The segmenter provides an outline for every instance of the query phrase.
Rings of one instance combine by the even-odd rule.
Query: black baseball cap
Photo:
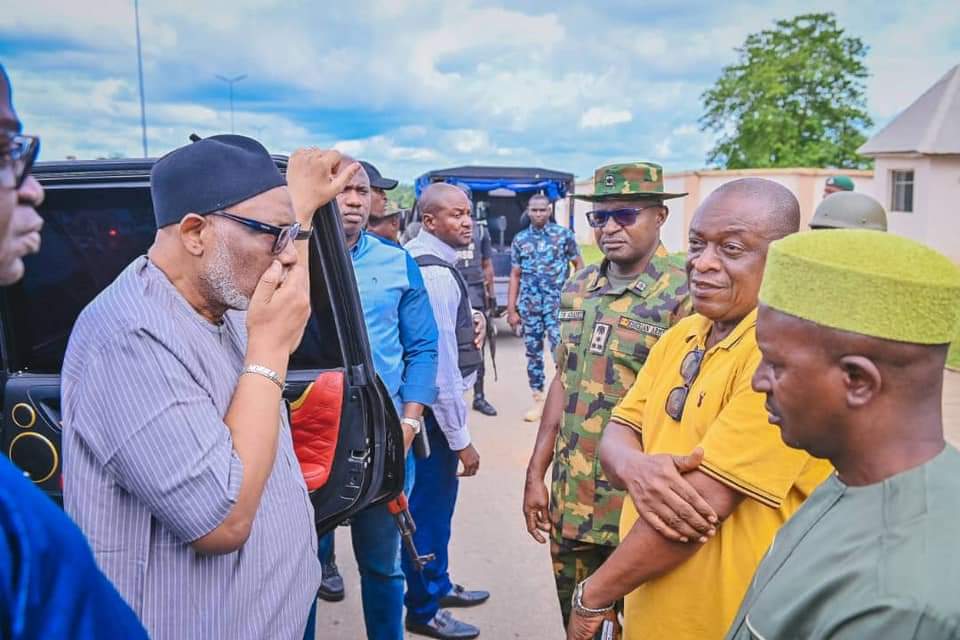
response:
[[[385,178],[381,175],[377,168],[369,162],[361,160],[360,163],[363,167],[369,178],[371,187],[387,190],[394,189],[398,184],[398,180]]]

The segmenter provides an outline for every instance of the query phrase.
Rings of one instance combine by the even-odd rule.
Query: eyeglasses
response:
[[[223,217],[243,225],[256,232],[273,235],[275,239],[272,251],[272,255],[278,255],[283,252],[292,239],[301,240],[309,238],[311,232],[307,230],[302,230],[299,222],[280,227],[272,225],[256,220],[239,216],[226,211],[215,211],[208,214]]]
[[[35,136],[21,135],[8,136],[9,145],[8,149],[0,154],[0,186],[6,188],[19,189],[25,180],[38,155],[40,146],[40,138]]]
[[[665,405],[665,412],[675,421],[681,421],[690,387],[699,373],[705,350],[697,348],[687,354],[681,363],[680,370],[683,385],[675,387],[669,392]]]
[[[594,210],[587,213],[588,222],[592,228],[602,228],[611,217],[616,223],[622,227],[633,225],[636,221],[640,213],[647,209],[654,208],[659,208],[664,205],[658,204],[652,204],[643,207],[635,208],[624,208],[612,210]]]

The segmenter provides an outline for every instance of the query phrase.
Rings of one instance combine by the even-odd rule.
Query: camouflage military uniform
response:
[[[559,342],[559,327],[556,316],[561,290],[569,274],[571,261],[579,256],[579,249],[573,232],[555,223],[548,223],[541,229],[536,229],[532,225],[515,236],[511,246],[512,266],[520,268],[520,288],[517,304],[517,309],[522,321],[527,362],[527,370],[530,387],[536,391],[544,391],[544,362],[543,358],[544,338],[548,339],[552,352],[556,349]]]
[[[602,432],[613,408],[632,385],[651,348],[658,338],[679,319],[690,313],[691,306],[684,268],[660,245],[645,272],[627,286],[612,287],[606,276],[607,262],[589,266],[576,273],[564,287],[559,314],[561,343],[557,351],[558,372],[565,388],[564,415],[554,449],[550,511],[554,534],[551,546],[557,590],[565,622],[569,615],[570,600],[576,584],[597,569],[616,546],[623,493],[612,488],[603,473],[597,453]]]

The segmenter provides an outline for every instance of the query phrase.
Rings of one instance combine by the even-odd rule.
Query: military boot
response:
[[[531,408],[524,416],[524,421],[529,422],[538,422],[542,416],[544,401],[544,393],[541,391],[533,391],[533,398],[534,404]]]

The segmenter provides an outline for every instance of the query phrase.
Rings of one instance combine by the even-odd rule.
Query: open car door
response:
[[[81,310],[137,256],[144,254],[154,238],[155,225],[149,189],[150,160],[38,163],[32,172],[46,189],[46,198],[38,213],[44,218],[42,250],[25,260],[27,271],[21,283],[0,290],[0,382],[3,394],[0,424],[0,447],[49,497],[62,504],[61,461],[60,371],[71,328]],[[310,251],[312,315],[308,335],[314,336],[292,358],[284,397],[293,402],[318,375],[337,382],[342,394],[332,418],[338,436],[324,485],[311,494],[319,529],[326,530],[369,504],[387,500],[398,493],[403,483],[402,431],[393,405],[374,372],[354,276],[334,204],[316,213]],[[277,165],[284,171],[287,159],[276,156]]]
[[[321,399],[325,420],[340,426],[332,437],[326,424],[323,440],[316,447],[321,463],[322,483],[315,488],[308,479],[319,532],[325,531],[368,505],[386,501],[396,496],[403,488],[404,452],[399,417],[386,389],[375,372],[351,259],[345,246],[340,218],[334,201],[315,213],[310,248],[311,317],[300,346],[293,356],[287,382],[288,399],[295,402],[312,382],[326,382],[325,397]],[[341,414],[337,421],[329,414],[342,387]],[[301,447],[297,447],[302,466],[309,472]],[[324,448],[333,448],[332,464],[325,468],[330,452]]]

